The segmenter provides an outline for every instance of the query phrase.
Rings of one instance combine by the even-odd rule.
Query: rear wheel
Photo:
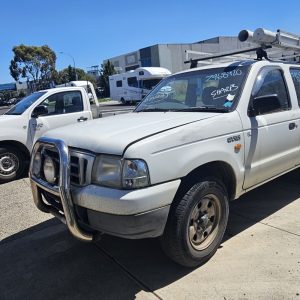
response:
[[[23,175],[25,170],[26,165],[25,164],[25,158],[22,152],[17,149],[17,148],[9,146],[5,146],[7,147],[1,147],[0,150],[0,183],[3,183],[11,181],[16,179]]]
[[[164,234],[161,240],[164,252],[174,261],[184,266],[193,267],[203,264],[215,253],[221,242],[227,225],[229,209],[227,193],[221,182],[216,179],[207,179],[193,185],[181,199],[175,199],[170,211]]]

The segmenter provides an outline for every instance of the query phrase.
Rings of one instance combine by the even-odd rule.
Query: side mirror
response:
[[[95,100],[92,93],[88,93],[89,102],[92,104],[95,103]]]
[[[48,114],[48,110],[47,106],[43,105],[40,105],[36,107],[35,108],[32,113],[32,117],[34,118],[38,118],[40,116],[46,115]]]
[[[253,105],[249,108],[248,113],[250,117],[254,117],[258,115],[261,115],[271,113],[277,111],[281,109],[281,104],[280,102],[277,94],[272,94],[268,95],[260,96],[253,98],[252,104]]]

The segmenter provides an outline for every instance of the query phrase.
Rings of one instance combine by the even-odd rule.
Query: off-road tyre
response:
[[[225,187],[218,179],[212,178],[207,178],[193,185],[181,198],[175,199],[171,206],[166,226],[161,241],[162,248],[166,255],[170,257],[175,262],[186,267],[195,267],[203,264],[211,258],[217,250],[222,240],[227,224],[229,212],[228,196]],[[199,215],[197,218],[197,210]],[[207,231],[205,237],[205,229]]]

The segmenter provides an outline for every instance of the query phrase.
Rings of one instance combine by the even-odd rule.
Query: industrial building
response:
[[[208,53],[217,53],[254,46],[254,44],[247,42],[240,42],[237,37],[222,36],[187,44],[158,44],[143,48],[129,53],[114,57],[109,58],[103,61],[104,64],[108,59],[114,65],[119,74],[125,72],[141,67],[165,67],[173,73],[184,70],[189,68],[189,64],[184,64],[186,57],[186,50]],[[189,58],[198,57],[197,54],[189,55]]]
[[[29,89],[28,88],[27,82],[11,82],[13,83],[0,84],[0,99],[3,92],[10,92],[12,96],[13,95],[19,95],[21,91],[22,92],[25,94],[27,94],[29,93]]]

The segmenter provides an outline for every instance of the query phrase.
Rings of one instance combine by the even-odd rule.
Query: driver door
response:
[[[86,121],[91,119],[91,113],[84,104],[82,95],[81,91],[72,90],[74,91],[69,91],[52,94],[39,105],[44,105],[47,109],[48,113],[36,118],[31,118],[29,124],[31,136],[33,143],[46,132],[51,129],[53,129],[70,124],[75,123]]]
[[[262,97],[270,95],[278,97],[280,104],[280,108],[253,116],[249,116],[245,117],[245,172],[244,189],[250,188],[295,167],[299,162],[299,120],[292,109],[290,99],[285,80],[283,71],[277,67],[265,67],[258,75],[252,93],[252,98],[257,97],[258,101]]]

